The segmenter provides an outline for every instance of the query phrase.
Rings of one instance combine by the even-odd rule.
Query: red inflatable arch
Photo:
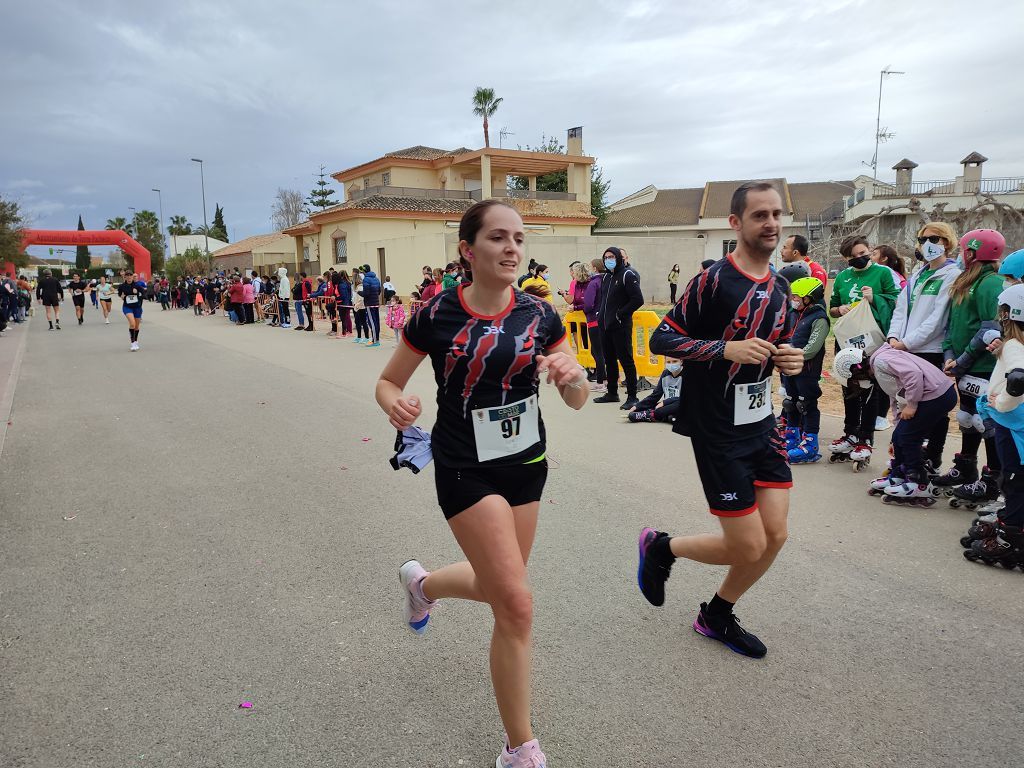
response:
[[[125,232],[120,230],[103,230],[99,231],[79,230],[64,231],[60,230],[23,230],[22,248],[32,245],[116,245],[134,258],[134,272],[141,274],[145,280],[151,278],[151,255],[148,250]],[[13,265],[7,265],[10,269],[13,274]]]

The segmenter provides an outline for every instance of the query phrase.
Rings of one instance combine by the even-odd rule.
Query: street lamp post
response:
[[[201,182],[202,194],[204,230],[205,248],[206,255],[209,256],[207,214],[205,202],[205,186],[203,170],[203,159],[191,158],[192,161],[199,163],[201,172]]]
[[[152,190],[158,194],[158,205],[160,213],[160,227],[161,241],[165,250],[166,255],[167,245],[164,224],[164,217],[162,207],[162,197],[161,190],[157,188],[152,188]]]
[[[901,71],[891,71],[888,66],[880,71],[879,90],[878,103],[876,119],[875,149],[871,165],[873,172],[873,179],[877,181],[878,148],[881,140],[891,138],[893,134],[887,133],[883,136],[880,124],[880,115],[882,95],[882,88],[885,75],[901,75],[906,73]]]

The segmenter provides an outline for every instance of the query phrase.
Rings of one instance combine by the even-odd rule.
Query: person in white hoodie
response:
[[[919,234],[923,236],[938,235],[945,241],[943,248],[935,248],[926,253],[916,251],[915,256],[923,262],[913,272],[897,298],[887,338],[890,347],[912,353],[941,370],[944,364],[942,347],[950,311],[950,287],[962,270],[951,256],[958,243],[951,227],[943,222],[933,222],[925,226]],[[925,458],[931,462],[933,469],[937,469],[941,461],[948,428],[948,418],[938,424],[930,435]]]
[[[289,303],[291,292],[291,285],[288,277],[286,268],[280,267],[277,272],[279,278],[278,293],[279,319],[281,328],[291,328],[290,320]]]

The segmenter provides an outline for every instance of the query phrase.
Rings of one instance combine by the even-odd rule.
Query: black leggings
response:
[[[613,329],[602,329],[602,344],[604,355],[608,390],[608,394],[617,394],[618,381],[619,375],[618,370],[620,363],[624,373],[627,398],[635,398],[637,390],[637,376],[635,364],[633,359],[631,339],[632,335],[632,322]]]
[[[355,310],[355,326],[357,338],[370,337],[369,328],[367,322],[367,310],[364,308]]]
[[[588,337],[590,352],[595,361],[595,381],[598,383],[604,383],[606,379],[606,367],[603,346],[602,332],[598,325],[588,326]]]

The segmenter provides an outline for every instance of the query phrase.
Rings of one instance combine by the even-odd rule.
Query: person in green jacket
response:
[[[998,297],[1003,289],[1004,278],[998,274],[998,263],[1005,248],[1005,241],[1002,235],[994,230],[973,230],[962,236],[960,243],[965,269],[950,286],[950,308],[948,326],[943,344],[944,372],[957,380],[960,402],[957,418],[962,436],[962,450],[955,455],[953,467],[934,481],[935,485],[950,488],[953,496],[972,503],[994,501],[998,496],[998,487],[1001,465],[995,445],[994,428],[986,428],[977,414],[976,400],[986,394],[995,359],[980,340],[971,344],[982,329],[998,330]],[[977,467],[977,453],[984,438],[988,463],[979,479]],[[921,248],[926,252],[942,246],[931,242],[931,238],[920,236]]]
[[[845,239],[840,246],[840,254],[846,259],[849,266],[838,274],[833,282],[829,313],[834,319],[846,315],[856,303],[862,300],[868,302],[873,316],[883,334],[887,334],[900,288],[895,282],[890,268],[871,262],[871,249],[865,236],[854,235]],[[851,386],[843,386],[844,406],[844,435],[831,443],[830,449],[833,454],[848,454],[851,460],[860,462],[870,459],[877,416],[883,392],[869,380],[867,388],[860,386],[861,382],[851,382]]]

